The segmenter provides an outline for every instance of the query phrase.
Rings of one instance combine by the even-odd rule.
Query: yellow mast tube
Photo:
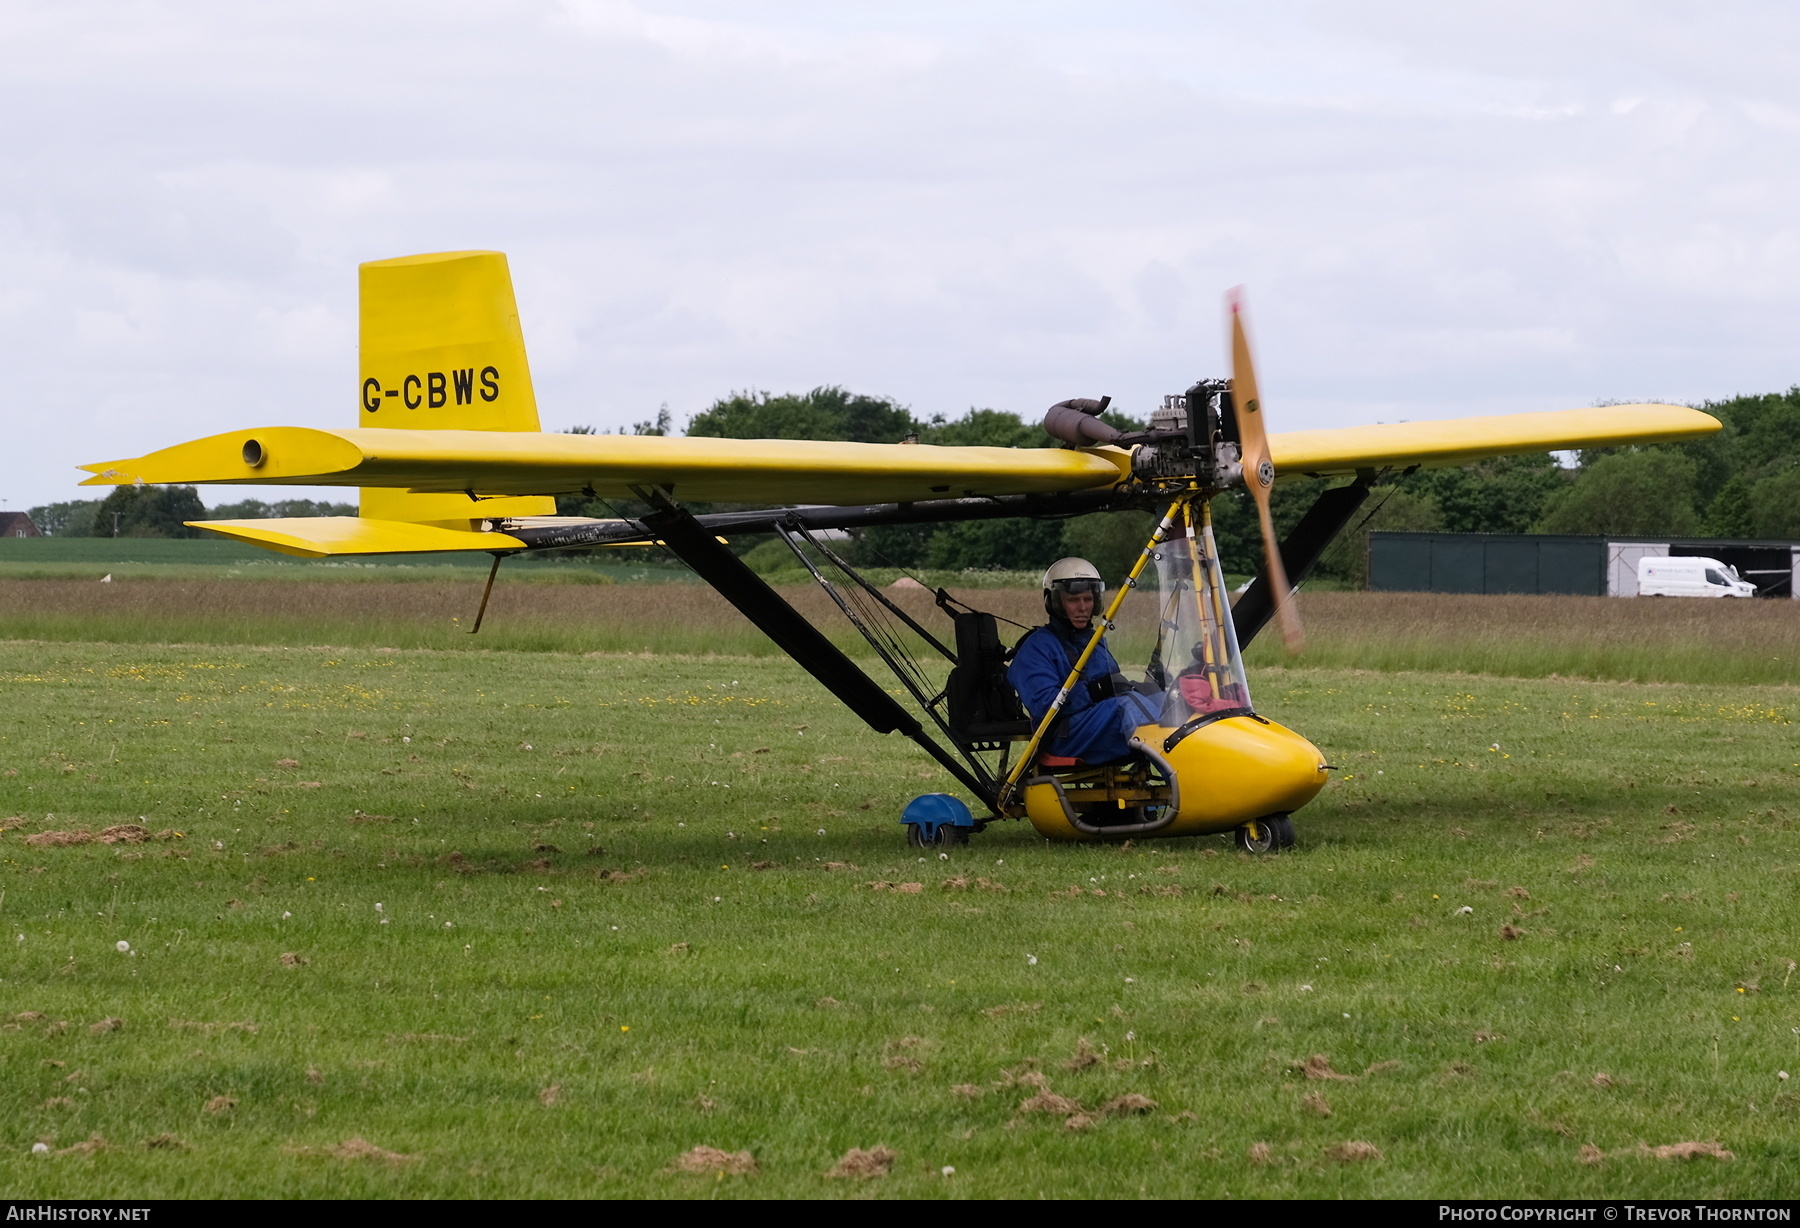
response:
[[[1208,590],[1200,564],[1199,551],[1201,540],[1191,504],[1183,510],[1185,532],[1190,544],[1190,574],[1193,585],[1193,598],[1196,607],[1195,614],[1201,627],[1205,628],[1209,620],[1201,603],[1204,599],[1211,605],[1209,598],[1203,596]],[[1208,630],[1201,640],[1202,658],[1209,680],[1216,690],[1220,661],[1219,646]]]
[[[1177,514],[1183,511],[1191,496],[1184,494],[1171,505],[1105,612],[1095,623],[1092,635],[1045,715],[1035,729],[1024,752],[1012,767],[997,800],[999,805],[1008,805],[1019,779],[1036,754],[1051,725],[1058,716],[1104,634],[1112,628],[1113,621],[1127,594],[1136,587],[1137,581],[1157,546],[1165,540]]]
[[[1225,640],[1225,617],[1221,607],[1223,574],[1216,555],[1211,532],[1210,503],[1203,503],[1200,532],[1195,539],[1198,548],[1205,551],[1210,566],[1217,575],[1217,583],[1207,584],[1208,600],[1212,610],[1211,627],[1208,633],[1209,642],[1217,636],[1217,643],[1213,646],[1212,681],[1215,697],[1219,694],[1219,672],[1226,668],[1225,664],[1230,658],[1230,647]],[[1199,557],[1196,550],[1196,566]]]

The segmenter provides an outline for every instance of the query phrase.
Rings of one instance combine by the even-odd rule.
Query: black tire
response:
[[[907,828],[907,839],[909,846],[916,848],[946,847],[968,845],[971,829],[959,827],[946,823],[939,827],[934,838],[929,840],[923,835],[923,829],[920,825],[908,823]]]
[[[1275,843],[1278,851],[1289,851],[1295,846],[1296,838],[1294,825],[1290,816],[1285,814],[1266,816],[1263,821],[1269,824],[1275,836]]]

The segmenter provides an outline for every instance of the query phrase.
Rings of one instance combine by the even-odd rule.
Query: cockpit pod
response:
[[[1327,781],[1327,766],[1321,753],[1304,737],[1255,713],[1232,620],[1229,600],[1209,523],[1185,524],[1156,549],[1154,588],[1143,578],[1134,600],[1157,602],[1156,636],[1145,673],[1159,706],[1159,722],[1138,727],[1131,761],[1107,765],[1039,763],[1041,769],[1024,783],[1023,798],[1027,818],[1046,838],[1092,840],[1138,835],[1179,836],[1237,830],[1240,845],[1257,852],[1292,844],[1290,813],[1315,798]]]

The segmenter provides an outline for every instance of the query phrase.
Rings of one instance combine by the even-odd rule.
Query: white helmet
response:
[[[1041,581],[1045,610],[1052,617],[1063,617],[1062,596],[1073,593],[1090,593],[1094,595],[1097,608],[1105,592],[1104,582],[1096,567],[1087,560],[1076,557],[1068,557],[1057,560],[1045,572]]]

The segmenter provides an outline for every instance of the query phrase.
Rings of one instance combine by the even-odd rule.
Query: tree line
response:
[[[253,498],[206,508],[193,485],[145,486],[118,486],[105,499],[58,502],[31,508],[28,513],[41,533],[59,537],[195,538],[201,533],[184,522],[195,520],[229,520],[280,517],[356,516],[355,504],[299,499],[268,503]]]

